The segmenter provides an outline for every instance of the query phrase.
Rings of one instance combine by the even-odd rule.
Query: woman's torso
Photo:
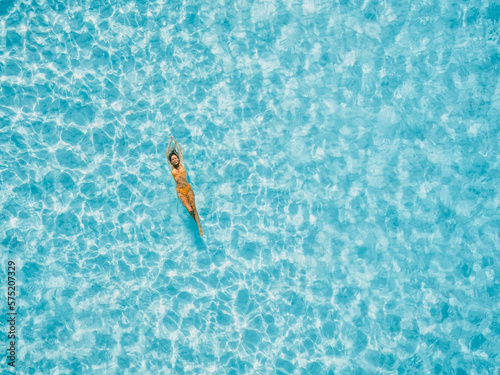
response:
[[[176,182],[177,187],[181,189],[186,188],[188,184],[187,179],[187,173],[185,169],[181,164],[177,169],[175,168],[172,169],[172,175],[174,179]]]

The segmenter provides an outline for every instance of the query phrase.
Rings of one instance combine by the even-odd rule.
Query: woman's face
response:
[[[177,156],[175,154],[171,156],[171,161],[172,165],[177,166],[179,164],[179,160]]]

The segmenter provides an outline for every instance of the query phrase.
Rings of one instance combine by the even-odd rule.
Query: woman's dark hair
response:
[[[172,151],[169,155],[169,160],[171,164],[172,164],[172,163],[171,159],[173,155],[177,156],[177,157],[180,161],[180,159],[178,155],[175,151]]]

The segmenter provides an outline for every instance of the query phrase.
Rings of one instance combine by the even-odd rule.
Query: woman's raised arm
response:
[[[170,168],[171,170],[173,167],[173,166],[170,161],[169,157],[171,144],[173,139],[173,137],[172,136],[168,144],[166,152],[167,161]]]
[[[179,154],[180,162],[184,167],[184,161],[180,145],[179,145],[176,140],[175,143]]]

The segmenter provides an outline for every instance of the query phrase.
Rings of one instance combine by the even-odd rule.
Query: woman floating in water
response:
[[[195,205],[194,194],[187,180],[187,173],[184,166],[184,162],[180,147],[174,138],[171,135],[171,139],[167,148],[167,156],[174,180],[175,180],[177,187],[177,195],[197,224],[199,229],[200,235],[203,236],[203,232],[201,226],[199,218]]]

